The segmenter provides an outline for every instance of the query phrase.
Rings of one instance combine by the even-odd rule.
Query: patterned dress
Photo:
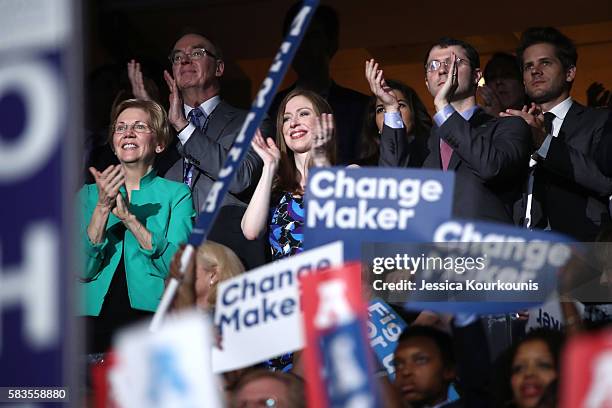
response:
[[[304,211],[303,196],[294,196],[292,193],[286,192],[279,197],[278,204],[271,208],[270,227],[269,240],[274,260],[299,253],[303,251],[303,234],[302,230],[304,222]]]

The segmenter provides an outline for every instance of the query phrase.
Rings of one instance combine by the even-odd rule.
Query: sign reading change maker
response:
[[[360,258],[360,247],[362,242],[424,241],[429,242],[436,226],[451,217],[454,180],[454,173],[428,170],[377,168],[350,169],[342,168],[319,168],[311,170],[305,197],[305,220],[304,243],[305,248],[313,248],[335,240],[343,240],[345,244],[345,260],[356,260]]]
[[[304,275],[312,274],[319,270],[341,265],[343,261],[342,242],[336,242],[262,266],[233,278],[219,283],[218,287],[214,321],[222,335],[222,349],[213,348],[212,363],[214,372],[223,372],[248,366],[285,353],[296,351],[304,346],[300,300],[299,278]]]

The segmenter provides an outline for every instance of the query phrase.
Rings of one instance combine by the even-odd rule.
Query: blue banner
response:
[[[69,354],[76,350],[71,333],[72,300],[71,249],[70,240],[73,187],[69,181],[76,172],[74,147],[80,139],[81,104],[77,91],[71,84],[79,84],[78,66],[72,55],[81,45],[73,43],[75,6],[71,0],[45,1],[10,1],[3,1],[0,16],[0,197],[0,378],[0,387],[58,387],[68,385]]]
[[[229,152],[225,162],[201,209],[195,226],[189,240],[190,244],[197,246],[205,239],[213,224],[220,209],[221,204],[240,165],[247,153],[256,130],[263,120],[272,102],[274,96],[300,44],[318,4],[318,0],[304,0],[302,7],[295,17],[287,35],[274,59],[267,76],[264,80],[247,116],[239,134],[236,138]]]
[[[431,170],[388,168],[319,168],[310,170],[305,199],[305,210],[304,245],[305,249],[314,248],[326,243],[343,239],[345,247],[345,260],[360,260],[361,244],[368,242],[429,242],[437,224],[451,218],[454,181],[454,173]]]

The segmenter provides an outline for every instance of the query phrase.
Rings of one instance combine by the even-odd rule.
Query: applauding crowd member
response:
[[[128,100],[119,104],[113,113],[109,138],[120,165],[110,166],[102,172],[89,168],[97,183],[84,186],[79,193],[82,216],[82,238],[84,246],[84,267],[80,285],[83,291],[81,314],[90,316],[88,352],[103,352],[109,347],[111,335],[120,327],[148,315],[156,309],[162,292],[172,256],[180,244],[187,241],[195,214],[189,190],[184,184],[166,180],[157,176],[152,164],[156,155],[162,152],[169,142],[170,132],[165,110],[153,101]]]
[[[422,167],[455,171],[455,185],[453,201],[453,215],[459,217],[511,223],[514,202],[518,200],[526,173],[524,166],[529,156],[529,128],[519,121],[491,117],[476,105],[476,88],[481,77],[479,55],[472,46],[460,40],[443,38],[430,48],[425,61],[425,80],[429,91],[434,98],[436,113],[431,137],[427,146],[423,147],[416,140],[406,141],[404,126],[400,113],[400,106],[397,97],[385,83],[383,71],[370,60],[370,70],[377,73],[368,76],[372,92],[384,103],[385,121],[381,137],[381,157],[398,157],[405,162],[414,161],[410,156],[425,157]]]
[[[426,146],[431,132],[432,120],[425,106],[415,91],[407,85],[399,81],[386,79],[385,84],[396,96],[405,131],[404,136],[409,144],[412,139],[421,146]],[[383,102],[375,95],[371,96],[363,126],[359,164],[364,165],[373,165],[407,167],[419,167],[424,159],[415,162],[401,163],[401,158],[395,156],[388,158],[381,157],[379,164],[380,138],[383,127],[385,110]],[[366,63],[366,77],[372,90],[376,73],[373,59]],[[385,151],[396,152],[392,145],[391,147],[382,149]],[[385,142],[394,142],[387,138]],[[417,159],[412,155],[413,160]],[[419,151],[424,150],[420,147]]]
[[[552,27],[535,27],[523,33],[517,54],[521,61],[526,92],[532,103],[521,110],[508,110],[501,115],[521,117],[531,127],[534,152],[530,165],[532,169],[528,190],[519,214],[523,215],[526,227],[548,229],[564,233],[580,241],[593,241],[604,223],[610,221],[608,199],[612,194],[612,179],[605,176],[597,163],[597,151],[600,145],[609,143],[612,138],[612,118],[610,110],[587,108],[576,102],[569,95],[576,74],[577,51],[571,40]]]
[[[170,91],[169,121],[175,130],[179,141],[162,166],[174,163],[165,174],[166,178],[186,183],[193,191],[195,208],[199,211],[219,173],[230,149],[242,126],[247,112],[233,107],[220,98],[220,82],[225,66],[219,48],[208,39],[199,34],[189,33],[180,37],[174,46],[169,57],[172,67],[172,75],[165,71],[164,76]],[[208,236],[211,240],[227,246],[237,253],[248,270],[265,262],[265,244],[263,240],[247,241],[242,235],[239,224],[259,175],[263,163],[252,149],[241,164],[224,200],[217,221]]]
[[[276,143],[271,138],[265,139],[259,133],[253,141],[253,147],[264,163],[262,174],[250,204],[242,220],[242,230],[247,239],[255,239],[268,230],[273,259],[277,259],[303,251],[303,240],[302,227],[304,223],[304,206],[303,197],[310,167],[329,165],[335,163],[335,151],[334,128],[331,108],[325,100],[313,92],[302,90],[293,90],[282,100],[277,117],[277,128]],[[262,216],[269,213],[269,217]]]

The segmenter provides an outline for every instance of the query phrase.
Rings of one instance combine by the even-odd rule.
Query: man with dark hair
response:
[[[604,175],[596,161],[597,151],[601,143],[608,143],[612,137],[611,115],[609,110],[599,110],[585,107],[571,99],[570,92],[576,73],[577,51],[571,40],[553,27],[533,27],[523,33],[517,52],[523,71],[523,79],[527,95],[533,102],[530,107],[519,110],[508,109],[504,115],[521,117],[531,126],[534,151],[530,165],[532,170],[527,193],[518,210],[518,216],[524,216],[524,223],[527,227],[549,229],[563,233],[581,241],[593,241],[602,225],[611,219],[608,209],[608,199],[612,192],[612,180]]]
[[[297,75],[297,81],[287,89],[280,91],[276,96],[269,111],[270,116],[274,117],[283,98],[292,90],[296,88],[310,90],[324,97],[332,108],[336,124],[337,160],[339,164],[351,164],[357,161],[359,154],[359,141],[362,124],[369,98],[365,95],[354,90],[340,86],[331,78],[330,69],[331,61],[338,49],[339,39],[339,21],[337,13],[332,7],[325,5],[320,5],[315,12],[308,30],[305,34],[302,42],[292,62],[292,67]],[[283,35],[287,34],[291,23],[301,6],[301,1],[293,5],[286,14],[283,26]]]
[[[482,101],[484,110],[490,115],[495,116],[509,108],[521,110],[525,103],[525,93],[522,81],[522,74],[516,57],[510,54],[499,52],[493,55],[485,67],[484,72],[485,85],[478,88],[478,94]]]
[[[481,75],[478,52],[468,43],[457,39],[443,38],[430,47],[425,59],[425,82],[433,98],[436,111],[434,118],[435,125],[427,147],[419,149],[419,144],[405,139],[397,98],[385,83],[382,71],[372,61],[366,62],[366,73],[376,71],[376,76],[370,83],[371,90],[383,103],[385,117],[381,140],[381,156],[392,154],[384,149],[397,149],[399,156],[424,155],[423,167],[455,171],[455,182],[453,204],[453,216],[458,217],[511,223],[513,203],[519,198],[526,175],[524,165],[529,159],[530,134],[528,125],[516,118],[499,118],[488,115],[476,105],[476,91]]]
[[[219,48],[207,38],[197,33],[187,33],[179,38],[171,51],[169,58],[172,65],[172,75],[165,70],[164,76],[170,91],[170,104],[168,118],[177,133],[178,142],[165,161],[173,163],[165,174],[166,178],[185,182],[192,190],[195,209],[199,211],[217,177],[230,149],[244,122],[247,112],[233,107],[220,98],[221,78],[224,72],[224,62]],[[240,222],[261,171],[262,163],[256,153],[251,149],[241,164],[225,198],[217,220],[207,238],[230,247],[240,258],[247,270],[265,263],[265,243],[263,239],[247,241],[241,233]],[[269,135],[269,125],[263,131]]]

